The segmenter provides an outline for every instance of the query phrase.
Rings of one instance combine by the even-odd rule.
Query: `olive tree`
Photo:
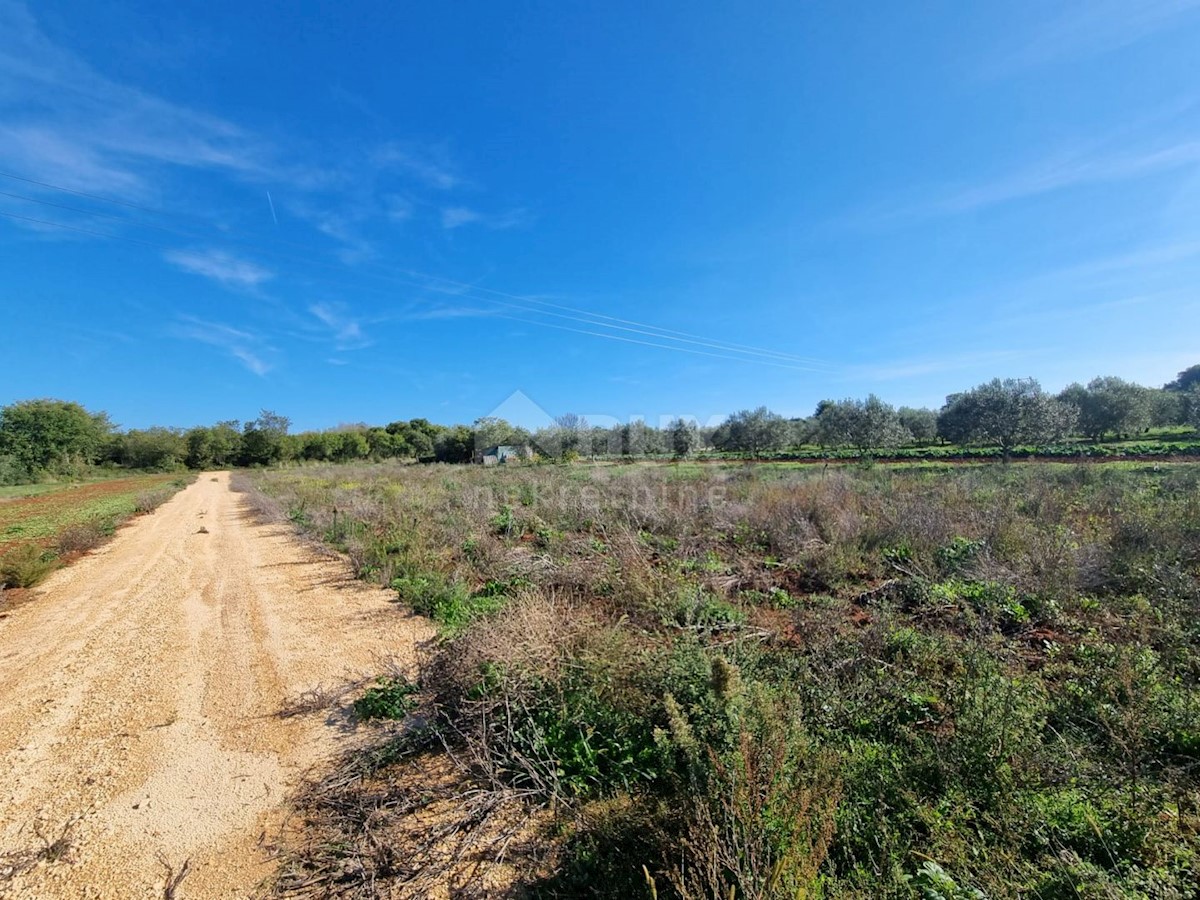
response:
[[[863,453],[873,450],[894,447],[911,439],[911,435],[901,424],[895,409],[872,393],[864,400],[822,401],[817,410],[818,431],[822,444],[829,446],[850,446]]]
[[[1094,441],[1099,440],[1106,434],[1130,434],[1148,428],[1153,410],[1151,390],[1114,376],[1095,378],[1085,387],[1077,383],[1068,386],[1058,398],[1076,409],[1080,432]]]
[[[1184,395],[1186,402],[1186,422],[1200,431],[1200,385],[1197,385]]]
[[[475,449],[482,449],[504,445],[522,445],[529,442],[530,436],[526,430],[513,425],[503,418],[489,417],[478,418],[473,425]]]
[[[1196,364],[1180,372],[1174,380],[1164,385],[1164,390],[1175,393],[1190,394],[1193,388],[1200,387],[1200,364]]]
[[[662,431],[646,424],[643,420],[636,419],[624,424],[613,427],[618,439],[619,453],[626,456],[643,456],[663,452],[664,447]]]
[[[906,429],[914,442],[922,444],[932,443],[937,437],[937,415],[936,411],[926,408],[900,407],[897,411],[897,415],[900,425]]]
[[[752,410],[742,410],[731,415],[714,436],[714,442],[721,441],[717,446],[721,449],[747,453],[752,456],[757,456],[768,450],[781,448],[786,441],[788,428],[785,420],[779,415],[770,411],[764,405]]]
[[[1006,461],[1010,457],[1012,448],[1022,443],[1040,443],[1058,440],[1070,433],[1076,424],[1077,414],[1074,408],[1045,393],[1034,378],[1002,379],[998,378],[967,391],[949,396],[938,417],[938,435],[949,442],[965,444],[993,444],[999,446]]]
[[[699,432],[697,424],[693,421],[682,418],[678,418],[669,423],[666,430],[669,437],[670,448],[676,458],[686,457],[695,450],[699,442]]]
[[[586,418],[574,413],[566,413],[556,417],[552,426],[539,429],[533,436],[533,440],[539,452],[544,456],[568,458],[576,456],[586,450],[586,438],[590,436],[591,427]]]

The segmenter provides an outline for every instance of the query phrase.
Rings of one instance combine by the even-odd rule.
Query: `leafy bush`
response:
[[[431,573],[420,575],[403,576],[393,579],[391,586],[397,591],[399,600],[411,606],[415,612],[428,616],[441,625],[446,634],[452,635],[460,631],[476,619],[494,613],[502,607],[505,597],[501,584],[491,583],[478,593],[471,593],[463,583]]]
[[[18,458],[12,455],[0,453],[0,486],[30,483],[33,479],[32,474],[21,462]]]
[[[363,696],[354,701],[353,707],[356,715],[362,720],[379,719],[399,720],[405,717],[417,706],[413,696],[419,689],[401,677],[378,678],[377,684],[364,692]]]
[[[961,887],[941,866],[931,860],[926,860],[914,874],[907,877],[910,884],[924,900],[986,900],[986,895],[977,889]]]
[[[35,586],[60,565],[55,555],[33,544],[25,544],[10,550],[0,557],[0,586],[15,588],[27,588]]]

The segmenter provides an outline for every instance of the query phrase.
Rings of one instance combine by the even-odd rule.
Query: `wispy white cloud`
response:
[[[378,256],[376,228],[419,219],[423,206],[428,207],[429,225],[443,225],[441,208],[448,193],[474,187],[462,173],[448,149],[437,142],[392,141],[373,147],[333,141],[321,144],[269,139],[250,128],[157,95],[152,88],[126,83],[108,76],[75,52],[51,39],[39,24],[34,5],[18,0],[0,0],[0,168],[66,188],[170,208],[169,196],[178,179],[198,170],[225,177],[228,185],[270,189],[276,208],[289,211],[337,244],[343,262],[354,265]],[[517,211],[498,215],[449,213],[450,228],[472,222],[488,228],[511,228],[524,214]],[[420,198],[431,191],[440,198],[435,204]]]
[[[528,214],[525,209],[519,208],[496,214],[485,213],[465,206],[444,207],[441,212],[441,224],[444,229],[450,230],[469,225],[477,225],[494,230],[504,230],[527,224]]]
[[[189,315],[180,315],[170,330],[177,337],[216,347],[235,359],[255,375],[263,376],[273,367],[264,357],[272,350],[263,339],[251,332],[220,323],[208,321]]]
[[[309,312],[324,325],[333,339],[337,350],[342,351],[359,349],[369,346],[372,342],[364,332],[360,321],[346,312],[344,305],[325,303],[315,303],[309,306]]]
[[[237,359],[249,370],[255,374],[260,376],[264,375],[272,368],[255,353],[245,347],[239,346],[227,346],[226,348],[229,353]]]
[[[933,218],[973,213],[1070,189],[1124,182],[1177,172],[1190,172],[1200,166],[1200,139],[1187,139],[1119,150],[1105,149],[1092,145],[1056,154],[1018,169],[970,184],[926,186],[919,190],[920,199],[895,199],[853,212],[843,218],[842,224],[857,228],[891,226]]]
[[[320,210],[310,212],[306,216],[318,231],[339,243],[338,256],[346,265],[355,265],[375,258],[378,254],[374,243],[362,236],[361,229],[370,214],[362,205],[354,206],[344,203],[338,211]]]
[[[250,289],[254,288],[274,277],[274,272],[251,261],[239,258],[225,251],[210,249],[208,250],[173,250],[165,252],[164,257],[167,261],[185,271],[211,279],[227,287]]]
[[[481,221],[483,215],[466,207],[450,207],[442,210],[441,219],[443,228],[452,229]]]
[[[1079,283],[1095,276],[1144,272],[1148,268],[1159,269],[1181,263],[1200,261],[1200,238],[1171,240],[1163,243],[1147,245],[1131,250],[1093,259],[1053,271],[1042,278]]]
[[[384,214],[391,222],[402,222],[411,219],[415,211],[415,205],[412,200],[398,194],[389,194],[381,198]]]
[[[1200,140],[1189,140],[1130,152],[1094,155],[1075,155],[1046,161],[1027,169],[987,182],[962,189],[940,199],[932,207],[933,211],[949,213],[966,212],[1081,185],[1129,180],[1200,164]]]
[[[381,167],[401,170],[414,177],[426,186],[443,192],[462,186],[464,182],[446,151],[439,147],[423,147],[410,143],[393,142],[378,147],[371,155],[372,162]]]
[[[978,367],[982,363],[1010,360],[1023,356],[1026,351],[1001,350],[952,355],[941,354],[933,356],[892,360],[871,364],[851,367],[846,370],[847,377],[868,382],[902,380],[932,374],[965,370]]]
[[[1022,46],[1010,52],[998,65],[1001,72],[1012,71],[1062,60],[1082,58],[1119,49],[1166,29],[1177,27],[1190,16],[1200,12],[1200,0],[1075,0],[1070,4],[1043,7],[1053,11],[1026,40]]]
[[[145,167],[156,164],[214,169],[243,174],[263,174],[273,166],[267,148],[246,131],[225,120],[162,99],[140,89],[112,81],[78,57],[53,43],[44,35],[27,6],[15,0],[0,0],[0,111],[6,120],[0,135],[0,159],[5,165],[76,189],[138,195],[146,189]]]

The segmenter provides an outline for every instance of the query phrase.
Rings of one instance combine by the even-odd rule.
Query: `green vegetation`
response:
[[[366,690],[363,695],[354,702],[353,707],[356,715],[363,720],[378,719],[399,720],[405,718],[416,706],[413,696],[417,691],[417,687],[400,677],[379,678],[376,685]]]
[[[35,585],[58,566],[55,555],[32,544],[17,546],[0,556],[0,587],[27,588]]]
[[[91,549],[112,535],[120,523],[134,515],[152,511],[189,482],[190,478],[171,475],[143,475],[124,478],[113,478],[81,485],[58,486],[55,490],[34,492],[0,503],[0,587],[31,587],[60,565],[63,557]]]
[[[480,418],[471,425],[442,426],[420,418],[377,426],[350,423],[331,430],[291,434],[289,418],[266,409],[246,424],[231,420],[185,430],[161,427],[116,432],[105,413],[91,413],[77,404],[54,400],[29,400],[0,408],[0,485],[91,477],[103,470],[175,471],[184,468],[267,467],[285,463],[378,461],[388,459],[458,463],[470,462],[476,450],[497,445],[529,446],[544,460],[572,461],[583,457],[666,458],[706,457],[783,458],[802,460],[875,459],[986,459],[1139,456],[1200,456],[1200,388],[1193,367],[1159,390],[1108,377],[1070,386],[1056,396],[1048,395],[1034,379],[996,379],[964,392],[949,395],[941,410],[894,407],[872,394],[864,400],[821,400],[812,417],[787,419],[763,407],[736,412],[716,427],[701,427],[693,420],[677,418],[657,429],[637,420],[607,428],[593,427],[581,416],[568,413],[534,434],[495,417]]]
[[[431,725],[483,788],[552,811],[539,840],[556,851],[528,888],[532,896],[928,898],[1196,897],[1200,871],[1200,470],[1186,464],[1122,463],[1113,465],[862,467],[666,466],[459,468],[389,464],[261,472],[253,502],[346,550],[359,571],[443,622],[444,636],[421,681]],[[376,845],[354,854],[363,878],[388,877],[391,854]],[[370,696],[402,713],[412,698],[408,684],[383,683]]]

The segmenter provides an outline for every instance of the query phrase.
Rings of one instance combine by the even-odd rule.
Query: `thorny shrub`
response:
[[[1113,464],[830,469],[740,465],[455,467],[372,465],[260,472],[251,503],[279,510],[302,530],[348,552],[360,575],[393,586],[398,600],[440,622],[444,637],[423,678],[435,728],[480,781],[556,810],[554,871],[525,886],[534,896],[789,897],[1196,897],[1200,872],[1200,472],[1187,465]]]

